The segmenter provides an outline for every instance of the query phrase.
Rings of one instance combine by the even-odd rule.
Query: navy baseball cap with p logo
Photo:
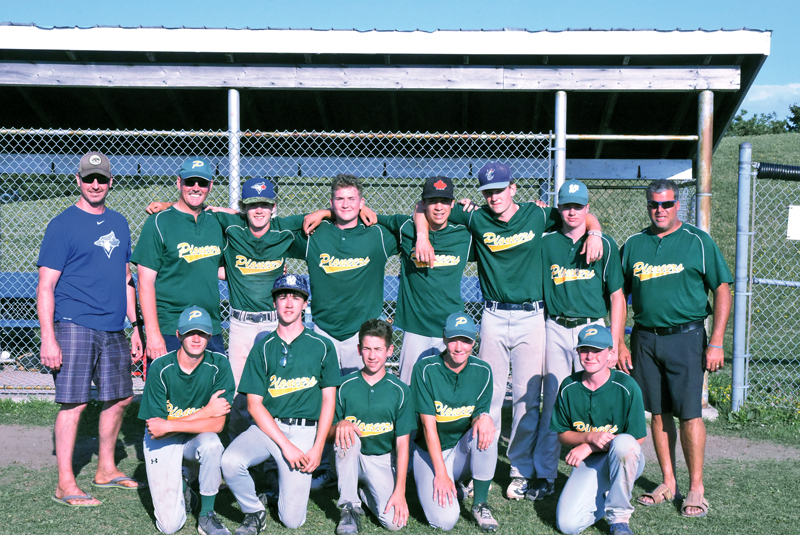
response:
[[[210,182],[213,181],[213,170],[210,163],[207,159],[199,157],[189,157],[182,165],[179,172],[179,176],[181,179],[194,178],[201,178]]]
[[[509,166],[500,162],[491,162],[484,165],[480,170],[478,174],[479,184],[478,191],[489,189],[505,189],[512,181],[512,168]]]
[[[272,182],[265,178],[254,177],[246,181],[242,187],[242,204],[263,203],[275,204],[275,197],[274,188]]]

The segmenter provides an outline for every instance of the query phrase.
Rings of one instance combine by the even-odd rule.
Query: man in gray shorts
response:
[[[138,490],[146,485],[124,475],[115,465],[114,450],[124,411],[132,400],[131,359],[138,360],[142,355],[140,324],[136,318],[136,293],[129,266],[131,242],[128,224],[124,216],[105,207],[105,200],[112,183],[110,163],[106,155],[92,151],[81,158],[76,179],[81,193],[76,203],[54,218],[47,227],[38,258],[39,278],[37,293],[37,309],[41,330],[41,361],[53,374],[56,391],[55,401],[61,405],[55,424],[55,446],[58,469],[58,483],[52,499],[60,504],[72,507],[98,507],[101,502],[79,488],[72,467],[73,451],[80,417],[90,399],[92,381],[97,387],[99,400],[103,402],[99,425],[98,464],[93,483],[94,487]],[[126,314],[134,327],[132,338],[133,353],[123,331]]]

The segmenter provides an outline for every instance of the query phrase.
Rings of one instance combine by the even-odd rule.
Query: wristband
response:
[[[143,319],[140,318],[133,322],[131,322],[131,328],[135,328],[139,326],[144,326],[144,322]]]
[[[723,346],[715,345],[711,344],[707,344],[707,347],[709,347],[723,349]]]
[[[588,235],[593,236],[602,237],[602,232],[593,230],[591,230],[587,232]]]

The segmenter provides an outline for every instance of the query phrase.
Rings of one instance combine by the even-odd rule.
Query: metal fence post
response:
[[[553,196],[555,200],[552,206],[557,206],[558,202],[558,192],[565,179],[566,174],[565,170],[566,160],[566,140],[567,132],[566,123],[567,101],[567,94],[564,90],[556,92],[555,113],[555,145],[554,149],[555,153]]]
[[[751,143],[740,143],[739,155],[736,252],[734,306],[733,359],[732,390],[731,394],[732,410],[737,411],[742,407],[744,400],[744,382],[745,378],[746,350],[747,308],[750,294],[748,284],[749,239],[751,233],[749,228],[750,212],[750,200],[752,169],[751,157],[752,153]]]
[[[238,90],[230,89],[228,92],[228,133],[229,137],[228,141],[229,161],[229,207],[233,209],[237,209],[240,196],[240,103]]]

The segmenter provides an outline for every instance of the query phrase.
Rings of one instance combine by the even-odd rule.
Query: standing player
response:
[[[337,535],[351,535],[358,532],[361,526],[362,502],[374,513],[385,528],[395,532],[407,523],[408,509],[405,496],[406,480],[409,457],[409,433],[415,428],[413,403],[408,386],[386,371],[385,364],[393,349],[391,324],[373,318],[364,323],[359,331],[359,351],[363,359],[363,368],[344,377],[336,397],[336,424],[330,429],[329,440],[334,440],[340,497],[338,503],[341,510],[341,518],[337,528]],[[392,464],[392,446],[396,446],[396,465],[394,471]],[[359,483],[364,485],[359,494]]]
[[[97,471],[93,483],[97,487],[136,489],[146,486],[126,476],[117,469],[114,459],[115,446],[125,409],[132,401],[131,349],[123,331],[126,314],[133,326],[133,359],[138,360],[142,355],[139,325],[136,319],[136,295],[129,266],[131,243],[129,225],[123,216],[105,206],[105,200],[113,182],[108,157],[98,152],[89,152],[81,158],[76,178],[80,192],[78,200],[48,224],[38,258],[39,280],[37,291],[37,309],[41,330],[41,360],[52,372],[56,391],[55,401],[60,405],[55,424],[55,446],[58,469],[58,482],[53,500],[63,505],[78,507],[97,507],[101,502],[79,488],[72,467],[73,452],[80,417],[90,399],[92,381],[96,384],[103,407],[100,415]]]
[[[492,371],[486,363],[471,356],[476,336],[475,324],[470,316],[463,313],[453,313],[447,318],[443,333],[446,350],[439,355],[421,359],[414,367],[411,389],[414,396],[419,428],[414,455],[414,473],[419,501],[431,526],[448,531],[454,527],[460,514],[455,482],[473,478],[474,494],[472,514],[480,528],[485,531],[497,531],[498,525],[487,503],[490,484],[494,475],[497,458],[497,443],[494,424],[488,413],[492,397]]]
[[[232,442],[223,455],[222,467],[226,482],[246,516],[234,535],[255,535],[264,529],[266,520],[265,506],[258,498],[248,468],[273,457],[278,467],[279,489],[278,509],[281,521],[290,529],[304,525],[313,470],[319,465],[323,449],[334,415],[336,385],[340,382],[340,373],[333,343],[303,326],[302,319],[309,294],[308,283],[299,275],[290,274],[279,277],[275,282],[272,291],[279,322],[277,329],[255,344],[248,358],[238,391],[247,395],[248,409],[255,423]]]
[[[680,420],[680,438],[689,474],[689,491],[680,510],[685,517],[698,517],[707,515],[708,504],[704,497],[703,464],[706,436],[701,403],[704,368],[711,372],[718,371],[724,363],[723,340],[732,302],[729,284],[733,279],[719,248],[707,233],[678,219],[677,186],[668,179],[653,181],[647,188],[647,208],[651,223],[649,228],[628,238],[622,249],[622,266],[625,279],[625,292],[631,294],[635,322],[631,336],[633,359],[624,344],[620,345],[619,369],[633,375],[642,390],[645,410],[652,413],[651,430],[663,480],[655,490],[637,499],[643,506],[671,502],[678,494],[675,472],[676,431],[673,416]],[[708,291],[714,294],[712,338],[708,341],[703,323],[712,310],[708,302]]]
[[[444,348],[441,336],[441,330],[448,315],[465,309],[461,294],[461,278],[470,256],[472,241],[469,231],[464,225],[447,223],[455,199],[452,179],[441,176],[427,178],[423,186],[422,201],[425,217],[429,226],[429,240],[437,250],[434,265],[432,269],[416,258],[416,230],[412,217],[403,215],[389,216],[378,216],[378,221],[398,237],[401,253],[401,269],[395,323],[404,333],[399,362],[400,366],[399,377],[405,384],[410,384],[413,367],[419,359],[440,353]]]
[[[583,369],[568,377],[561,384],[550,428],[558,434],[559,441],[570,449],[565,460],[573,469],[559,499],[557,509],[557,526],[564,534],[577,534],[605,517],[610,525],[610,534],[633,535],[628,522],[634,509],[631,503],[633,485],[644,469],[645,460],[640,447],[646,437],[646,425],[641,391],[635,381],[626,375],[610,368],[614,360],[612,335],[605,326],[591,325],[580,330],[576,346]]]
[[[450,222],[466,225],[475,239],[479,278],[485,304],[481,327],[481,343],[479,357],[491,366],[494,379],[491,415],[499,436],[502,409],[510,367],[513,369],[512,386],[513,403],[511,432],[507,453],[511,466],[511,482],[505,493],[509,499],[522,499],[528,490],[530,478],[550,473],[549,458],[537,444],[544,442],[549,431],[547,425],[539,426],[545,339],[543,289],[541,259],[541,238],[544,233],[558,228],[561,222],[558,211],[548,208],[541,208],[534,203],[517,204],[513,201],[517,190],[510,167],[497,161],[483,166],[479,172],[479,189],[488,204],[472,212],[467,212],[459,205],[450,214]],[[432,265],[435,255],[428,239],[427,222],[418,211],[415,220],[417,227],[417,259]],[[593,262],[602,250],[599,237],[589,235],[585,244],[588,261]],[[591,215],[586,223],[589,230],[600,230],[596,219]]]
[[[225,354],[220,321],[218,276],[222,258],[223,237],[221,228],[213,216],[204,212],[204,203],[213,185],[212,165],[205,159],[192,157],[186,160],[181,167],[177,181],[179,196],[177,203],[169,209],[151,216],[145,222],[131,262],[138,265],[140,299],[147,337],[146,352],[148,359],[154,359],[180,347],[180,341],[173,334],[177,328],[177,321],[182,311],[196,303],[208,311],[212,318],[213,335],[207,344],[210,350]]]
[[[230,535],[230,531],[221,524],[214,511],[215,500],[221,481],[220,463],[223,451],[223,446],[218,435],[223,429],[233,396],[234,383],[229,362],[224,355],[207,350],[207,343],[213,331],[211,315],[201,307],[189,307],[179,316],[176,334],[181,344],[181,348],[155,360],[149,369],[138,417],[147,422],[144,440],[144,454],[157,528],[167,534],[177,532],[186,522],[186,506],[182,486],[187,484],[182,478],[183,459],[200,464],[199,475],[201,506],[197,531],[205,535]]]
[[[588,235],[586,231],[586,218],[589,208],[588,190],[581,181],[571,180],[565,182],[560,189],[558,210],[563,224],[559,231],[545,235],[542,240],[542,268],[544,275],[544,298],[548,315],[546,322],[545,376],[543,382],[543,395],[542,420],[546,425],[550,420],[559,386],[563,380],[575,371],[581,370],[580,358],[575,348],[579,333],[586,324],[604,325],[604,318],[611,312],[611,333],[619,333],[622,327],[626,304],[622,289],[623,281],[618,247],[611,237],[591,230],[602,240],[603,252],[601,259],[588,264],[580,252]],[[553,493],[561,447],[556,433],[551,430],[542,443],[543,453],[551,457],[542,464],[549,469],[544,473],[537,473],[538,479],[527,492],[526,497],[532,500],[539,500]],[[616,350],[618,343],[615,339],[612,366],[616,363]]]

